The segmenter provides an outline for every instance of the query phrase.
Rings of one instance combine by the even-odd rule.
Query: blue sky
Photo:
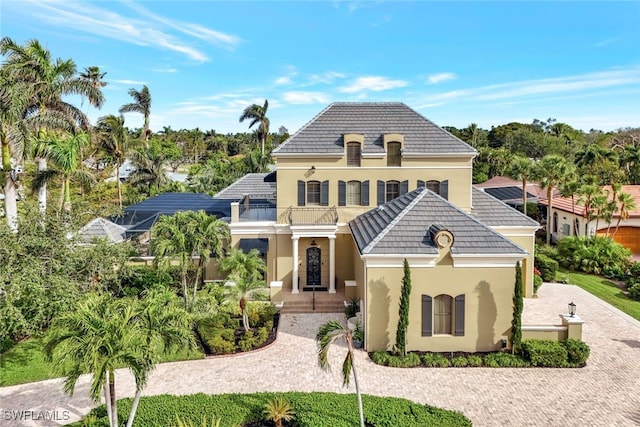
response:
[[[0,0],[0,34],[21,43],[35,37],[57,57],[74,59],[80,70],[95,64],[107,73],[106,103],[100,111],[83,106],[92,120],[106,114],[117,114],[118,107],[131,101],[126,91],[148,85],[152,96],[151,129],[157,131],[169,125],[174,129],[195,128],[225,132],[246,131],[248,124],[237,120],[245,107],[268,99],[272,132],[283,126],[293,133],[333,101],[401,101],[442,126],[465,127],[473,122],[485,129],[512,121],[527,122],[551,117],[586,131],[592,128],[608,131],[623,127],[640,127],[640,2],[518,2],[278,1],[60,1]],[[126,114],[126,124],[132,128],[142,126],[140,114]]]

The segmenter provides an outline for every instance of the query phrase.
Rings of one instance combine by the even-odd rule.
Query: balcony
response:
[[[276,207],[272,204],[251,204],[247,206],[240,204],[239,207],[239,222],[248,222],[271,221],[276,221]]]
[[[278,217],[278,223],[293,225],[335,225],[338,221],[338,214],[335,206],[330,208],[324,207],[290,207]]]

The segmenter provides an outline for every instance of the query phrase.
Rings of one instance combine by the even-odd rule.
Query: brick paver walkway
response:
[[[566,311],[568,301],[577,303],[578,314],[586,320],[583,338],[593,349],[587,367],[580,369],[490,369],[486,368],[406,369],[381,367],[372,363],[363,352],[358,352],[356,363],[363,393],[385,396],[396,396],[463,412],[477,426],[627,426],[640,425],[640,323],[573,285],[546,284],[539,290],[540,298],[525,300],[524,324],[559,324],[558,314]],[[327,374],[317,367],[313,336],[318,325],[330,318],[342,319],[342,315],[283,315],[277,344],[263,351],[233,357],[161,364],[154,372],[145,391],[146,395],[175,394],[271,391],[317,391],[354,392],[353,386],[347,389],[341,387],[340,366],[344,353],[340,347],[331,351],[333,371]],[[73,398],[63,395],[60,379],[0,388],[1,425],[41,426],[63,424],[54,422],[11,422],[6,420],[6,410],[35,410],[58,411],[59,416],[69,414],[71,420],[78,420],[95,404],[87,398],[88,378],[82,377]],[[131,375],[124,371],[117,376],[119,397],[131,396],[135,390]]]

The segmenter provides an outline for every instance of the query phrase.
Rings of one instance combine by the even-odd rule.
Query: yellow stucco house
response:
[[[277,168],[269,174],[249,174],[214,197],[219,205],[230,204],[229,219],[233,245],[245,249],[258,248],[267,261],[267,279],[274,302],[286,304],[311,300],[313,294],[360,300],[365,333],[365,347],[368,351],[391,348],[394,344],[404,259],[408,259],[412,277],[408,350],[449,351],[488,351],[500,348],[502,340],[509,337],[516,262],[522,263],[525,296],[532,296],[534,236],[539,224],[482,191],[472,187],[472,166],[476,150],[402,103],[334,103],[327,107],[272,152]]]

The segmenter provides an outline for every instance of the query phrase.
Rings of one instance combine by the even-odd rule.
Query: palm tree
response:
[[[347,353],[342,366],[343,380],[343,385],[348,387],[351,371],[353,374],[357,397],[360,421],[360,427],[365,427],[363,413],[362,402],[356,370],[354,363],[354,350],[352,333],[349,329],[344,327],[340,322],[334,320],[324,323],[318,330],[316,336],[316,341],[319,349],[318,354],[318,360],[320,367],[324,370],[328,370],[330,367],[328,359],[328,354],[331,344],[340,338],[345,339],[347,346]]]
[[[546,242],[548,246],[551,241],[551,224],[553,201],[553,190],[569,176],[571,172],[571,165],[564,157],[557,155],[547,155],[535,164],[535,174],[538,178],[541,188],[547,190],[547,198],[548,202],[547,211],[546,236]]]
[[[169,182],[164,167],[166,160],[164,154],[157,150],[148,149],[133,151],[130,154],[131,160],[135,169],[129,176],[128,181],[131,185],[139,189],[145,189],[149,195],[155,194],[165,185]]]
[[[632,195],[624,192],[620,192],[617,197],[617,201],[619,204],[619,214],[615,229],[611,237],[614,238],[618,230],[621,221],[629,218],[629,212],[634,210],[636,207],[635,201]]]
[[[256,290],[264,287],[265,283],[262,277],[267,268],[257,249],[253,249],[247,253],[235,248],[229,251],[226,257],[220,261],[219,270],[225,273],[229,274],[229,279],[235,282],[235,286],[231,287],[232,292],[239,298],[239,304],[242,314],[244,330],[249,330],[249,324],[246,306],[247,298]]]
[[[248,119],[251,120],[249,127],[250,128],[259,123],[257,134],[261,143],[261,153],[263,157],[265,154],[265,146],[268,134],[269,134],[269,125],[270,123],[268,117],[266,116],[268,108],[268,100],[265,99],[264,105],[262,106],[255,104],[246,107],[239,119],[241,123]]]
[[[33,90],[27,107],[25,116],[36,115],[43,117],[44,121],[40,123],[38,135],[44,138],[47,128],[53,127],[60,128],[70,131],[76,124],[86,131],[90,130],[90,124],[84,113],[74,106],[62,100],[64,95],[78,95],[89,100],[90,104],[98,108],[102,106],[104,99],[101,89],[89,81],[78,76],[75,64],[73,60],[52,59],[51,53],[36,40],[30,40],[23,47],[8,37],[4,37],[0,42],[0,54],[7,56],[2,68],[20,80],[30,83]],[[47,197],[46,185],[39,189],[38,198],[42,212],[46,210]],[[43,173],[47,168],[47,159],[37,158],[38,171]]]
[[[151,102],[151,96],[147,86],[143,85],[142,89],[138,91],[134,88],[129,88],[128,94],[134,99],[133,103],[123,105],[119,110],[119,113],[136,112],[144,115],[143,135],[144,141],[148,141],[150,134],[149,125],[149,121]]]
[[[577,180],[573,179],[574,180],[567,180],[561,185],[560,189],[560,193],[562,197],[571,198],[572,213],[575,214],[575,197],[578,192],[580,188],[580,184]],[[573,235],[578,235],[579,231],[576,226],[573,220]]]
[[[127,154],[131,147],[129,141],[129,134],[127,129],[124,125],[124,117],[122,114],[118,116],[112,115],[105,116],[100,118],[97,124],[97,134],[99,147],[113,163],[116,171],[116,180],[118,192],[118,197],[120,209],[122,209],[122,196],[120,174],[120,167],[124,162]]]
[[[86,68],[84,72],[80,73],[80,77],[92,83],[94,87],[99,88],[105,87],[108,83],[103,80],[107,73],[105,72],[101,72],[99,66],[91,66]]]
[[[82,148],[88,145],[89,141],[88,135],[84,133],[80,133],[73,135],[68,134],[59,136],[48,133],[44,138],[39,137],[34,146],[34,156],[40,158],[50,160],[55,164],[53,169],[39,172],[32,184],[32,188],[36,189],[44,185],[53,178],[59,175],[62,177],[62,181],[59,210],[71,211],[70,179],[75,178],[81,181],[82,184],[89,185],[95,183],[95,178],[88,172],[80,168],[81,164],[80,160]]]
[[[531,179],[534,175],[533,164],[528,158],[517,156],[512,161],[508,169],[508,176],[521,182],[522,184],[522,190],[523,212],[526,216],[527,212],[527,196],[526,187],[527,181]]]

